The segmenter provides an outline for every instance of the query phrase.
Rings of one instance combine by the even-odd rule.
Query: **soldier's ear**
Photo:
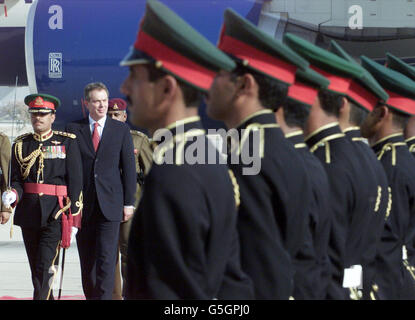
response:
[[[237,86],[237,93],[250,93],[254,92],[257,87],[258,89],[258,86],[252,74],[246,73],[245,74],[237,78],[236,82]]]
[[[51,123],[55,123],[54,122],[56,118],[56,114],[55,113],[51,113]]]

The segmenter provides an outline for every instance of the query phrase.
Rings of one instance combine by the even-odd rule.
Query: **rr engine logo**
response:
[[[49,78],[62,78],[62,53],[49,53],[49,61],[48,66],[49,74]]]

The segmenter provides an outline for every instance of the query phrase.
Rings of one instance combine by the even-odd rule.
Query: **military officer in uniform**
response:
[[[8,186],[9,180],[9,165],[11,152],[11,146],[9,138],[4,133],[0,133],[0,190],[2,195]],[[3,203],[0,202],[1,209],[0,216],[0,224],[6,224],[10,217],[12,210],[10,207],[6,207]]]
[[[387,57],[386,66],[391,69],[403,74],[415,82],[415,69],[413,66],[409,65],[402,60],[395,56],[387,52]],[[408,146],[410,152],[415,156],[415,116],[411,116],[408,121],[404,131],[405,140]],[[413,242],[411,246],[407,245],[408,261],[407,270],[411,271],[411,275],[415,275],[415,242]]]
[[[275,113],[276,119],[287,139],[291,142],[301,155],[305,162],[312,186],[312,201],[307,209],[309,213],[307,219],[306,240],[294,259],[294,268],[295,268],[293,297],[297,300],[325,299],[329,282],[331,277],[328,253],[328,248],[331,220],[329,204],[327,197],[329,193],[329,184],[327,175],[320,161],[310,152],[308,147],[305,143],[303,131],[312,105],[317,97],[320,88],[325,88],[329,85],[330,81],[308,67],[305,72],[297,69],[295,83],[289,87],[287,98],[282,107]]]
[[[360,154],[356,147],[345,135],[341,130],[339,123],[340,112],[345,103],[345,97],[352,88],[352,79],[361,77],[365,74],[360,68],[334,54],[320,48],[303,39],[287,32],[284,36],[284,41],[298,53],[309,61],[311,68],[330,80],[330,84],[327,89],[320,89],[317,99],[311,108],[306,127],[306,136],[305,140],[311,151],[319,158],[326,170],[329,180],[332,223],[329,246],[329,253],[332,269],[332,280],[329,286],[327,299],[360,299],[362,295],[358,290],[363,287],[362,279],[365,256],[369,247],[370,220],[377,209],[378,187],[373,179],[369,180],[367,175],[363,174],[365,167],[360,160]]]
[[[136,198],[134,206],[137,209],[141,193],[142,186],[144,182],[144,177],[148,172],[151,166],[152,160],[152,151],[148,137],[142,132],[135,130],[129,130],[132,136],[134,148],[134,153],[137,175],[137,185]],[[131,227],[132,218],[127,221],[121,222],[120,226],[119,243],[119,252],[117,258],[121,252],[121,271],[119,259],[117,259],[113,296],[113,300],[122,300],[125,295],[126,272],[128,239]],[[107,115],[113,119],[123,122],[127,122],[127,113],[126,111],[127,105],[126,101],[120,98],[109,99]]]
[[[408,119],[415,114],[415,82],[401,73],[385,67],[362,55],[362,66],[368,70],[382,86],[389,95],[389,99],[375,108],[368,116],[362,127],[362,135],[367,138],[385,170],[391,190],[392,204],[389,218],[393,236],[382,244],[390,254],[378,267],[377,280],[380,290],[385,299],[415,299],[415,280],[409,259],[413,255],[412,251],[415,234],[415,160],[409,151],[403,135]]]
[[[75,230],[80,227],[82,205],[82,179],[81,172],[82,164],[79,149],[75,139],[75,135],[65,132],[53,131],[51,127],[55,119],[55,113],[60,103],[57,98],[46,94],[30,94],[24,100],[28,106],[34,133],[28,133],[16,138],[12,148],[11,169],[11,189],[3,193],[3,202],[7,205],[16,206],[14,224],[21,227],[25,247],[30,265],[34,289],[33,300],[46,300],[53,299],[52,285],[57,272],[58,257],[60,246],[65,248],[69,246],[69,237],[74,238]]]
[[[269,36],[231,9],[226,9],[224,16],[224,20],[218,46],[236,62],[237,66],[233,71],[222,70],[216,77],[209,92],[207,103],[207,113],[211,118],[223,121],[228,129],[233,129],[238,133],[239,141],[231,141],[228,153],[228,164],[234,173],[240,188],[241,202],[238,214],[238,228],[241,245],[241,262],[243,268],[254,281],[255,299],[276,299],[287,300],[293,295],[293,282],[294,270],[292,261],[304,243],[304,232],[306,227],[307,209],[311,195],[311,188],[304,162],[291,143],[285,139],[283,133],[276,122],[274,112],[284,102],[289,85],[294,82],[296,69],[306,69],[308,63],[283,44]],[[249,156],[256,160],[251,164],[244,161]],[[298,201],[298,195],[302,196],[302,201]]]
[[[145,14],[140,24],[137,41],[120,65],[131,67],[129,75],[122,85],[121,90],[131,102],[131,118],[134,125],[148,129],[153,140],[154,150],[153,164],[146,178],[140,203],[132,222],[127,255],[127,278],[126,299],[243,299],[252,298],[252,282],[242,271],[239,264],[239,246],[236,227],[237,212],[236,207],[240,201],[237,183],[225,164],[208,162],[208,154],[217,160],[220,154],[207,138],[199,118],[197,107],[201,100],[201,94],[208,90],[215,74],[221,69],[229,70],[234,68],[234,63],[213,45],[167,7],[158,1],[147,1]],[[225,282],[233,289],[223,290],[221,285]]]

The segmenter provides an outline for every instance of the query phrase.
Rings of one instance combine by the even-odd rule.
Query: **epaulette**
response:
[[[32,133],[26,133],[24,134],[23,134],[14,139],[14,142],[18,142],[16,141],[21,140],[26,137],[30,135],[32,135]]]
[[[145,137],[149,138],[147,136],[147,135],[142,132],[135,130],[130,130],[130,132],[133,136],[134,135]]]
[[[59,135],[67,137],[74,139],[76,139],[76,135],[72,133],[59,131],[53,131],[53,133]]]

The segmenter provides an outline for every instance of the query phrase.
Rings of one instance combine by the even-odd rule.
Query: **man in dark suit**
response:
[[[83,189],[85,201],[83,220],[83,228],[77,236],[78,248],[81,266],[83,290],[87,299],[111,300],[112,296],[119,231],[121,221],[126,221],[133,216],[136,187],[136,174],[132,139],[127,125],[107,117],[108,101],[108,90],[103,83],[91,83],[86,86],[84,91],[89,117],[80,121],[69,124],[67,130],[76,134],[82,157],[84,182]]]

